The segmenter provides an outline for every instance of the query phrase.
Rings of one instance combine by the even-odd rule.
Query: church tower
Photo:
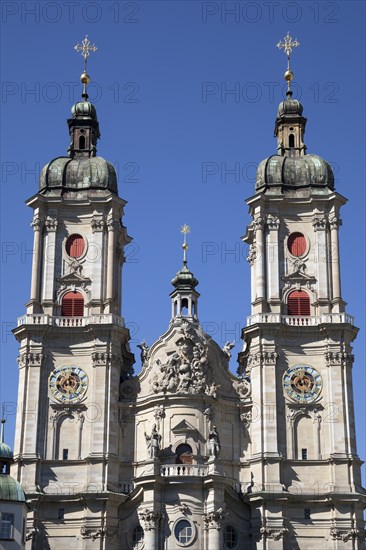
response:
[[[301,103],[293,97],[291,89],[292,72],[289,65],[291,50],[299,44],[288,35],[278,45],[288,55],[288,67],[285,75],[288,85],[286,99],[280,103],[275,124],[278,153],[267,158],[258,165],[255,194],[247,200],[252,221],[243,240],[250,245],[248,260],[251,266],[251,293],[252,311],[242,335],[244,346],[239,358],[239,371],[250,378],[252,391],[252,422],[250,430],[252,449],[250,460],[253,484],[246,498],[252,509],[252,537],[257,549],[282,549],[297,548],[307,550],[365,548],[362,511],[365,505],[365,491],[361,488],[360,463],[356,449],[352,381],[352,343],[358,331],[351,316],[346,312],[341,290],[338,232],[341,225],[340,210],[347,200],[334,190],[334,179],[331,166],[318,155],[307,154],[304,139],[306,121]]]
[[[19,404],[15,442],[13,474],[22,484],[31,503],[31,512],[28,516],[27,549],[64,549],[74,544],[75,548],[85,548],[104,537],[113,536],[118,528],[117,509],[127,497],[128,489],[120,484],[124,477],[118,458],[121,450],[118,426],[119,384],[131,374],[133,359],[128,346],[129,334],[121,314],[121,269],[124,259],[123,248],[130,240],[121,221],[125,201],[118,197],[116,172],[113,165],[95,153],[100,135],[96,109],[88,100],[86,63],[89,53],[96,49],[87,38],[77,48],[85,58],[85,69],[81,77],[83,85],[82,100],[74,105],[68,123],[70,138],[69,155],[55,158],[44,167],[40,176],[39,191],[26,202],[33,210],[34,241],[31,292],[26,314],[20,318],[14,333],[20,345],[19,358]]]

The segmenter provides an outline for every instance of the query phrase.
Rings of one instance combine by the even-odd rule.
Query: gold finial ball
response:
[[[84,71],[81,76],[80,79],[81,83],[84,84],[88,84],[90,81],[90,76],[85,72],[87,71]]]
[[[287,82],[291,82],[292,81],[294,77],[294,73],[289,69],[288,68],[284,74],[284,77]]]
[[[187,250],[188,248],[188,244],[187,243],[183,243],[182,248],[184,249],[182,250]]]

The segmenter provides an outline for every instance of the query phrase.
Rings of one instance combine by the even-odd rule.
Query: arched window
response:
[[[82,295],[78,292],[68,292],[63,296],[61,308],[61,315],[67,317],[84,317],[84,299]]]
[[[300,291],[292,291],[288,297],[288,315],[293,316],[305,316],[310,315],[310,298],[308,294],[304,291],[300,290]]]
[[[192,464],[192,458],[193,460],[192,452],[192,448],[187,444],[181,444],[177,447],[176,452],[176,463],[179,464]]]
[[[292,148],[295,146],[294,139],[294,134],[289,134],[289,147]]]
[[[79,139],[79,149],[85,149],[85,138],[84,136],[80,136]]]
[[[306,251],[307,247],[306,240],[303,234],[299,232],[293,232],[295,233],[291,233],[288,239],[288,249],[290,253],[294,256],[298,257],[303,255]]]
[[[69,236],[66,242],[66,250],[67,254],[71,257],[76,258],[80,257],[83,253],[84,252],[85,244],[84,240],[82,236],[78,234],[74,234]]]

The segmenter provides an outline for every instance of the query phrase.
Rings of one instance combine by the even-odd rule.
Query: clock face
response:
[[[88,378],[86,373],[81,368],[73,366],[63,366],[53,371],[49,378],[49,388],[53,397],[62,403],[67,402],[67,403],[79,401],[86,393],[88,386]]]
[[[322,388],[322,378],[318,371],[313,367],[306,365],[296,365],[296,366],[289,368],[285,373],[283,377],[283,387],[288,396],[294,401],[300,403],[309,403],[315,400],[320,395]]]

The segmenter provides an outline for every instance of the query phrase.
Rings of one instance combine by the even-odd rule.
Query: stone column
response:
[[[220,508],[215,511],[209,512],[203,515],[204,527],[208,534],[207,539],[207,543],[206,550],[222,550],[221,537],[222,537],[221,530],[222,522],[226,514],[224,512],[222,508]]]
[[[102,216],[103,215],[95,214],[92,218],[90,223],[93,235],[93,247],[92,276],[91,278],[93,282],[91,287],[92,291],[91,302],[92,304],[92,312],[97,313],[102,313],[102,308],[103,292],[102,288],[103,272],[103,246],[105,235],[105,223]],[[97,258],[94,258],[95,254]],[[93,307],[97,308],[93,310]]]
[[[279,234],[280,222],[279,218],[268,214],[267,219],[267,225],[269,233],[268,238],[267,267],[267,292],[268,300],[272,306],[270,311],[274,311],[274,307],[280,313],[280,292],[279,263]]]
[[[146,509],[138,512],[139,516],[144,532],[144,548],[151,550],[157,550],[157,545],[159,526],[160,523],[163,518],[163,514],[159,512],[155,512],[149,509]]]
[[[53,303],[55,279],[56,257],[56,234],[58,223],[57,219],[49,217],[46,218],[45,225],[46,236],[45,240],[44,261],[44,273],[42,293],[42,301],[46,301],[50,304]]]
[[[32,224],[31,224],[34,230],[34,244],[33,248],[32,269],[31,289],[30,302],[30,313],[36,313],[37,305],[39,309],[40,287],[40,281],[41,259],[42,255],[41,250],[41,241],[42,233],[43,221],[40,217],[36,215],[33,220]]]
[[[114,287],[114,278],[115,264],[114,260],[115,254],[115,227],[116,223],[113,219],[109,219],[107,223],[108,233],[107,259],[106,288],[106,293],[107,313],[112,313],[112,306]]]
[[[254,313],[261,313],[264,311],[265,293],[265,247],[264,224],[264,220],[260,217],[258,217],[253,220],[253,226],[255,231],[256,245],[255,274],[256,275],[255,279],[256,295],[254,303],[255,307]]]
[[[329,274],[329,269],[326,236],[326,228],[327,222],[326,218],[316,216],[313,221],[313,225],[315,234],[315,243],[316,249],[315,260],[317,267],[318,289],[318,299],[320,307],[324,305],[324,301],[330,301],[330,295],[328,286]],[[321,309],[317,314],[324,312]],[[328,313],[329,309],[325,312]]]
[[[329,220],[330,228],[330,259],[332,270],[332,290],[333,312],[340,312],[341,292],[340,270],[339,249],[339,238],[338,229],[342,224],[341,218],[334,216]]]

